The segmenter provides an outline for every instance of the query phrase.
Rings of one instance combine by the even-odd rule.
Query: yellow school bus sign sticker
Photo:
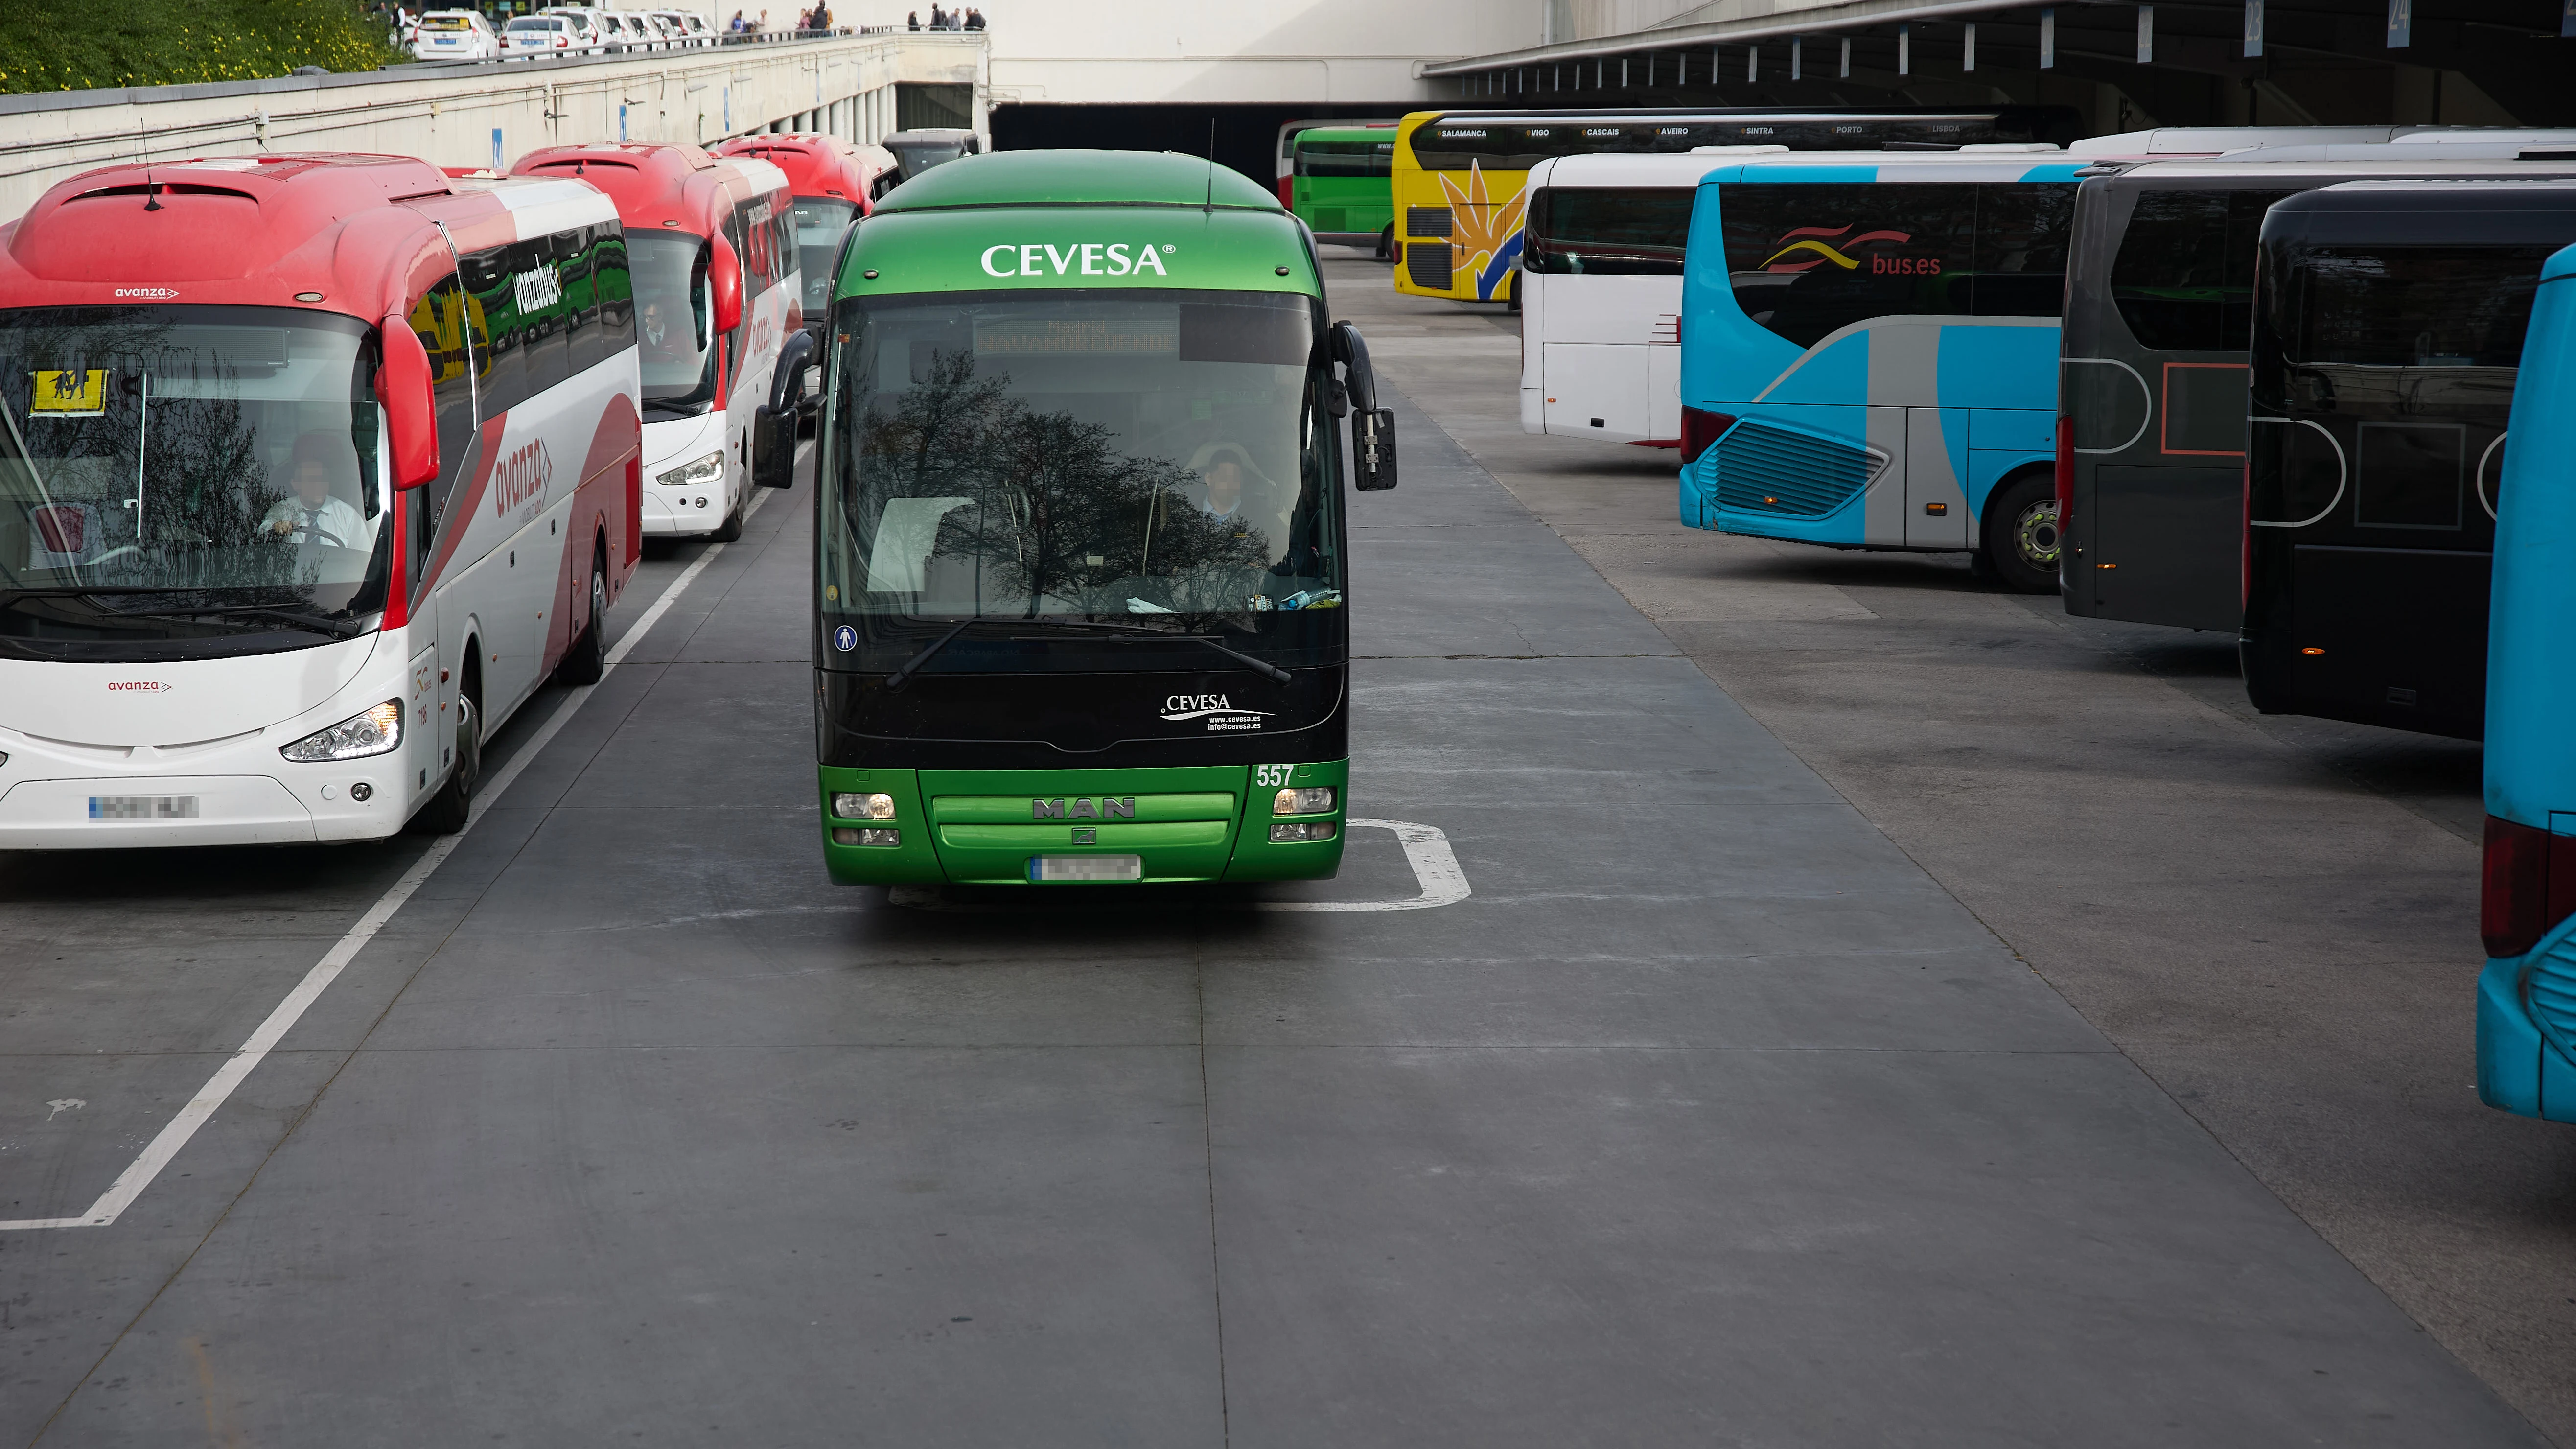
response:
[[[32,416],[83,417],[103,415],[108,371],[103,369],[39,371],[33,373],[34,386],[30,412]]]

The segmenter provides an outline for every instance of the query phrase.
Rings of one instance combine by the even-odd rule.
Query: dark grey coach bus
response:
[[[2267,208],[2284,197],[2347,181],[2452,176],[2538,177],[2576,175],[2576,133],[2563,143],[2473,141],[2455,133],[2439,142],[2271,150],[2193,160],[2102,164],[2086,177],[2079,192],[2062,335],[2058,475],[2062,595],[2069,614],[2205,630],[2236,630],[2242,607],[2247,354],[2253,318],[2256,242]]]
[[[2576,179],[2509,184],[2488,180],[2348,182],[2277,202],[2261,228],[2250,368],[2244,616],[2239,649],[2249,700],[2263,713],[2302,714],[2471,739],[2483,737],[2490,576],[2501,460],[2523,343],[2544,261],[2576,240]]]

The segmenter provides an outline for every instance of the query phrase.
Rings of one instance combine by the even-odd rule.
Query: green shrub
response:
[[[0,4],[0,94],[113,87],[185,84],[282,76],[299,66],[316,65],[332,71],[371,71],[405,56],[388,43],[388,25],[363,15],[353,0],[86,0],[71,9],[35,4]]]

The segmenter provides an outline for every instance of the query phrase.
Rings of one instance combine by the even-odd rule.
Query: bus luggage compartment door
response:
[[[1904,457],[1902,540],[1906,548],[1968,549],[1972,537],[1965,488],[1969,441],[1968,408],[1906,408],[1906,443]]]
[[[2292,549],[2293,602],[2287,657],[2294,708],[2325,717],[2469,739],[2483,736],[2491,559],[2487,552],[2300,544]]]
[[[1648,437],[1649,347],[1631,344],[1546,343],[1543,365],[1546,429],[1550,433],[1625,441]],[[1677,427],[1678,400],[1674,404]]]
[[[2079,566],[2090,574],[2096,604],[2109,618],[2196,629],[2235,631],[2241,620],[2243,476],[2238,468],[2101,465],[2095,469],[2088,551]]]

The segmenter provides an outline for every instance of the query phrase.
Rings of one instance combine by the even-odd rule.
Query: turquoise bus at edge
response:
[[[2482,928],[2490,958],[2480,978],[2476,1030],[2477,1086],[2483,1103],[2522,1115],[2576,1124],[2576,908],[2576,626],[2576,408],[2576,246],[2546,261],[2528,328],[2504,446],[2492,580],[2484,770],[2486,829]]]

